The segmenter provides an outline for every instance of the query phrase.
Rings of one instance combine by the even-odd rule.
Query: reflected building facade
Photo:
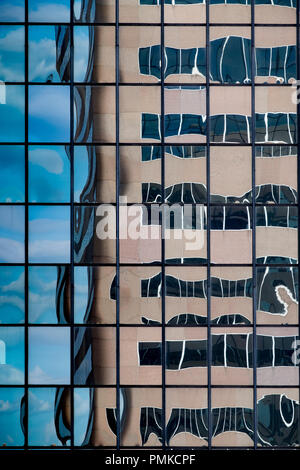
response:
[[[11,151],[15,168],[19,159],[25,163],[23,196],[21,183],[17,196],[4,192],[7,223],[0,235],[14,243],[24,240],[24,255],[1,258],[0,274],[1,342],[8,338],[5,369],[0,365],[0,397],[14,384],[19,417],[8,425],[15,427],[11,447],[126,448],[287,448],[300,446],[299,384],[298,177],[299,124],[295,82],[299,77],[299,7],[295,0],[208,0],[85,0],[58,2],[61,16],[66,9],[69,19],[57,18],[50,27],[35,4],[20,21],[0,17],[0,21],[19,21],[29,45],[24,85],[17,85],[19,78],[7,79],[0,67],[0,79],[9,82],[6,87],[23,87],[28,115],[24,121],[25,138],[1,136],[0,160],[3,164]],[[51,424],[50,439],[36,434],[43,425],[36,417],[42,410]],[[22,359],[10,339],[18,324],[20,346],[24,340],[26,354]],[[15,226],[13,210],[18,206],[24,209],[24,229]],[[111,237],[98,236],[106,215],[111,214]],[[45,70],[35,67],[34,54],[44,49]],[[45,112],[40,116],[35,107],[45,99]],[[56,235],[45,235],[47,225],[57,227]],[[66,358],[56,372],[55,365],[61,356]],[[8,417],[0,412],[0,420],[7,426]],[[130,236],[130,224],[134,224],[136,236]],[[36,120],[46,121],[42,131]],[[24,156],[16,154],[22,147]]]

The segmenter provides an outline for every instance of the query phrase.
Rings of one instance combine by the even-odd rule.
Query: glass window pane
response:
[[[68,142],[70,139],[70,92],[69,87],[57,86],[35,85],[37,86],[29,86],[29,141],[34,142]]]
[[[229,206],[211,206],[211,230],[210,234],[211,246],[211,262],[215,263],[228,264],[234,263],[243,264],[248,264],[252,262],[252,215],[251,208],[246,206],[238,206],[233,205]]]
[[[120,388],[120,400],[124,405],[122,409],[122,417],[124,420],[131,415],[131,426],[122,429],[121,434],[121,445],[128,446],[132,445],[137,446],[161,446],[162,436],[162,390],[159,388]],[[108,422],[111,429],[114,429],[115,420],[112,408],[107,408],[107,414]]]
[[[267,24],[265,23],[274,24],[288,24],[296,22],[296,0],[275,0],[274,2],[269,0],[255,0],[255,18],[257,23]]]
[[[142,0],[138,2],[134,0],[123,0],[120,6],[120,11],[119,9],[120,17],[120,22],[148,23],[159,23],[160,21],[161,8],[160,7],[159,2],[156,1],[154,2],[151,0],[150,4],[148,1]],[[112,0],[107,1],[112,2]],[[151,7],[148,6],[151,5]]]
[[[120,323],[131,324],[157,325],[161,324],[161,299],[159,294],[161,286],[161,269],[154,267],[143,267],[120,267]],[[116,301],[116,280],[114,277],[110,290],[110,298]]]
[[[24,389],[18,388],[0,388],[0,401],[1,405],[0,412],[0,447],[15,446],[24,446],[24,437],[20,415],[22,418],[22,410],[24,410]]]
[[[211,142],[216,143],[222,143],[249,144],[251,141],[251,91],[250,87],[224,87],[220,86],[211,88],[210,119],[210,134]]]
[[[261,386],[279,385],[283,385],[287,384],[297,386],[299,385],[299,372],[298,355],[299,333],[299,329],[296,327],[271,326],[267,327],[257,327],[257,339],[256,343],[257,357],[257,384]]]
[[[188,204],[189,203],[204,204],[207,198],[206,189],[206,146],[171,146],[165,147],[165,201],[171,204],[182,203]]]
[[[25,138],[25,87],[21,85],[6,85],[0,82],[0,142],[23,142]]]
[[[116,397],[115,390],[111,388],[74,388],[74,444],[77,446],[115,446],[116,444],[114,411],[116,407]],[[90,419],[93,415],[93,422],[92,427],[89,426]]]
[[[0,21],[9,22],[20,22],[24,21],[25,17],[25,1],[23,0],[4,0],[0,10]]]
[[[214,326],[212,329],[212,343],[211,347],[212,361],[212,385],[252,385],[253,381],[253,329],[250,327],[218,327]],[[261,365],[256,366],[260,367]]]
[[[166,434],[168,447],[207,447],[208,433],[208,413],[207,390],[200,388],[168,388],[166,392]]]
[[[74,259],[76,263],[86,264],[87,263],[115,263],[116,251],[115,241],[116,237],[115,226],[115,206],[107,205],[102,204],[96,208],[91,206],[75,206],[74,223]]]
[[[49,263],[69,262],[70,258],[70,208],[67,206],[56,207],[46,206],[31,206],[29,209],[29,262]]]
[[[206,143],[206,90],[204,86],[173,86],[167,88],[165,91],[165,139],[167,143],[182,143],[189,142]],[[146,125],[149,118],[147,118]]]
[[[158,143],[161,139],[160,135],[159,118],[161,110],[160,107],[160,89],[157,87],[125,86],[120,88],[120,141],[125,143],[128,142],[145,142]]]
[[[74,307],[75,323],[112,324],[116,322],[115,313],[116,309],[115,302],[114,286],[115,280],[115,267],[93,266],[83,267],[75,267],[74,274]],[[95,295],[95,290],[98,293]]]
[[[29,357],[28,361],[29,373],[29,383],[34,384],[66,384],[70,383],[70,331],[69,327],[44,327],[38,326],[29,328]]]
[[[223,147],[212,147],[210,151],[210,175],[211,203],[251,203],[252,199],[252,169],[251,148],[242,146],[235,147],[227,146]]]
[[[115,155],[115,148],[112,146],[76,146],[74,149],[74,198],[75,202],[102,202],[104,203],[115,202],[116,193],[115,182],[116,178],[115,171],[116,160]]]
[[[285,84],[292,83],[296,78],[296,28],[255,27],[255,41],[256,47],[255,51],[256,67],[256,75],[255,79],[256,83],[268,83]]]
[[[115,82],[115,28],[110,26],[76,26],[74,29],[74,82],[95,82],[100,83]]]
[[[15,385],[24,384],[24,353],[25,349],[24,338],[24,327],[6,327],[0,326],[0,384]]]
[[[74,359],[75,363],[74,380],[74,385],[112,385],[116,383],[116,373],[115,375],[116,359],[115,349],[116,347],[116,333],[115,328],[98,326],[96,327],[75,327],[74,350]]]
[[[24,322],[24,314],[25,308],[24,304],[25,284],[24,267],[20,266],[0,266],[0,324],[8,323],[11,324],[16,323],[16,324]]]
[[[29,81],[49,83],[58,82],[65,82],[70,80],[70,31],[68,27],[64,26],[29,26]]]
[[[271,204],[294,204],[298,202],[297,167],[297,148],[294,146],[256,146],[256,183],[257,191],[256,202],[264,204],[266,203]]]
[[[255,96],[255,119],[256,133],[255,137],[256,143],[262,144],[267,143],[272,143],[287,144],[291,145],[297,143],[297,123],[296,104],[292,95],[294,91],[292,87],[281,87],[279,86],[271,87],[262,86],[257,88]]]
[[[24,207],[20,206],[2,205],[4,206],[0,206],[0,261],[6,263],[24,263],[24,249],[25,227],[25,212]]]
[[[251,81],[251,28],[241,27],[229,27],[210,27],[210,78],[212,82],[219,83],[242,84],[249,84]]]
[[[149,384],[160,385],[162,378],[162,369],[161,365],[162,361],[161,354],[161,329],[153,327],[146,328],[142,327],[135,328],[133,327],[123,327],[120,331],[120,378],[121,384],[145,385]]]
[[[165,27],[165,78],[166,82],[191,83],[189,84],[206,82],[206,51],[205,46],[206,40],[204,27],[197,27],[193,26],[192,28],[180,27]]]
[[[299,447],[299,388],[273,388],[257,388],[257,419],[258,421],[257,430],[258,444],[264,447]]]
[[[24,81],[24,51],[25,45],[24,26],[10,26],[0,25],[0,52],[1,56],[0,65],[0,80],[4,82],[19,82]]]
[[[249,388],[235,389],[224,388],[220,389],[212,389],[212,423],[213,435],[212,444],[217,447],[225,447],[223,446],[238,447],[242,446],[249,447],[253,447],[254,443],[254,424],[253,401],[253,391]]]
[[[298,310],[299,293],[298,268],[290,266],[275,267],[268,266],[257,268],[257,323],[266,324],[296,324],[298,321]],[[284,261],[277,258],[272,262],[280,262]]]
[[[25,154],[23,146],[19,146],[9,145],[10,146],[0,145],[0,163],[1,167],[0,178],[0,202],[25,202]]]
[[[252,323],[252,312],[253,308],[252,301],[253,291],[252,268],[240,267],[211,267],[211,323],[221,325],[246,325]]]
[[[259,258],[268,257],[270,262],[276,263],[276,257],[286,259],[285,263],[290,264],[291,260],[297,260],[298,258],[297,230],[298,226],[298,210],[296,207],[284,206],[277,206],[269,205],[269,206],[256,207],[256,256]]]
[[[115,87],[111,86],[101,86],[97,87],[87,86],[76,86],[74,90],[74,138],[76,143],[93,142],[100,142],[111,143],[115,142]]]
[[[115,0],[102,0],[96,3],[93,1],[89,8],[86,8],[86,2],[83,0],[74,0],[74,21],[80,23],[91,23],[95,22],[100,23],[113,23],[115,20]]]
[[[68,266],[29,266],[28,270],[29,280],[29,323],[57,323],[64,324],[69,322],[70,318],[70,270]]]
[[[160,80],[161,70],[160,61],[161,57],[160,38],[160,27],[126,27],[122,26],[120,29],[120,77],[122,82],[134,83],[135,82],[156,83]]]
[[[49,0],[29,0],[28,4],[29,12],[28,10],[29,18],[29,22],[70,22],[70,0],[51,0],[51,6],[49,6]]]
[[[49,446],[53,447],[70,445],[71,433],[71,394],[69,388],[56,387],[58,388],[30,388],[28,394],[28,412],[29,416],[28,425],[28,431],[29,445],[36,446]]]
[[[70,201],[70,150],[68,146],[31,146],[29,149],[29,178],[28,185],[30,202],[40,202],[44,203],[49,202],[65,203]]]
[[[165,303],[166,317],[166,323],[171,326],[177,325],[180,326],[199,326],[207,324],[207,272],[205,267],[186,267],[182,266],[178,267],[166,267],[165,285],[166,283],[165,291],[166,299]],[[157,293],[157,289],[153,282],[155,278],[150,279],[150,292],[146,294],[154,298]],[[161,285],[159,285],[159,290],[161,289]]]
[[[215,23],[250,23],[251,21],[251,0],[233,0],[229,3],[225,0],[212,0],[210,4],[210,22]]]

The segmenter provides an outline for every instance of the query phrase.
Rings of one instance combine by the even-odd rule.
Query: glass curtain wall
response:
[[[53,0],[4,0],[0,11],[0,446],[8,448],[223,448],[287,448],[300,446],[299,384],[298,183],[299,126],[296,81],[299,77],[299,6],[295,0]]]

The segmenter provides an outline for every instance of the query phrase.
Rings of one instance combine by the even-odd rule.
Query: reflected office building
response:
[[[28,0],[6,0],[8,7],[0,10],[0,83],[5,83],[5,99],[0,108],[0,404],[0,446],[7,448],[54,448],[253,449],[292,448],[300,446],[300,394],[298,182],[299,129],[297,96],[299,20],[295,0],[51,0]]]

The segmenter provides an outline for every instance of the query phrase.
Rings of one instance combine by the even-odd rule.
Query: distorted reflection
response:
[[[24,322],[24,313],[25,309],[24,302],[25,284],[24,267],[20,266],[0,266],[0,323],[3,324],[7,323],[11,324],[16,323],[16,324]]]
[[[24,68],[25,64],[24,57],[25,40],[24,27],[22,26],[12,26],[0,25],[0,80],[4,82],[20,82],[24,81]]]
[[[70,22],[70,0],[29,0],[28,5],[29,10],[28,11],[29,21],[34,22]]]
[[[29,383],[34,384],[66,384],[70,383],[70,331],[68,327],[38,327],[29,327]]]
[[[21,416],[21,409],[24,393],[24,389],[20,388],[1,388],[0,391],[0,447],[13,446],[24,446],[24,428],[22,427]]]
[[[70,79],[70,32],[68,27],[60,26],[29,26],[29,81],[49,83],[67,81]]]
[[[24,207],[20,206],[2,205],[0,208],[0,261],[6,263],[24,263],[24,257],[25,255],[24,250],[25,228],[25,212]]]
[[[5,146],[0,146],[0,162],[1,166],[0,181],[0,202],[24,202],[25,198],[25,154],[24,147],[20,145],[13,145]]]
[[[25,0],[4,0],[1,6],[0,13],[0,21],[9,22],[21,22],[25,20]]]
[[[71,434],[70,430],[71,422],[71,395],[69,389],[58,387],[60,388],[33,388],[29,389],[28,398],[28,433],[29,445],[42,446],[58,446],[70,444]]]
[[[70,270],[68,266],[29,266],[29,323],[55,323],[64,324],[68,322],[70,317]]]
[[[24,383],[24,327],[6,327],[0,326],[0,384],[5,384],[16,385]]]
[[[29,133],[29,141],[34,142],[68,142],[70,139],[70,92],[69,87],[57,86],[38,85],[36,86],[29,86],[29,113],[28,117]]]
[[[49,262],[60,263],[69,262],[70,256],[70,208],[67,206],[31,206],[29,209],[29,258],[30,262],[36,262],[45,263]]]
[[[28,185],[30,202],[38,202],[45,203],[49,202],[66,203],[70,201],[70,151],[69,146],[31,146],[29,149],[29,181]]]
[[[0,142],[23,142],[25,138],[25,87],[21,85],[6,85],[0,82]]]

